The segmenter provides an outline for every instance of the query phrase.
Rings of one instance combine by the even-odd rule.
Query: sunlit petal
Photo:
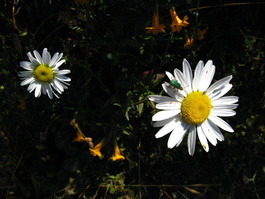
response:
[[[198,137],[202,146],[203,146],[203,149],[207,152],[209,151],[209,147],[207,139],[204,133],[203,132],[201,125],[198,125],[197,128]]]
[[[157,121],[166,119],[176,116],[179,112],[180,114],[180,110],[168,110],[170,111],[166,110],[168,111],[161,111],[155,114],[152,118],[153,121]]]
[[[196,143],[196,126],[194,125],[190,125],[189,133],[188,136],[188,140],[187,142],[189,155],[193,156],[195,151]]]
[[[162,110],[173,110],[180,109],[181,105],[179,102],[167,101],[169,102],[162,102],[156,105],[156,108]]]
[[[210,115],[209,118],[210,121],[214,123],[221,128],[226,131],[230,132],[234,132],[234,131],[230,125],[226,122],[220,118],[216,116],[212,115]]]
[[[201,82],[201,77],[200,77],[203,71],[203,62],[201,61],[199,61],[195,69],[194,76],[194,78],[192,84],[193,91],[197,91],[199,90],[200,80]]]
[[[172,121],[168,123],[157,132],[155,136],[156,138],[160,138],[164,136],[169,133],[179,125],[179,122],[178,121],[174,119],[173,121],[172,119]]]
[[[182,141],[184,136],[186,132],[186,129],[184,125],[183,126],[183,122],[179,121],[178,120],[178,124],[175,128],[170,135],[169,139],[168,140],[168,145],[167,143],[168,148],[172,148],[177,145],[178,146],[181,142]]]

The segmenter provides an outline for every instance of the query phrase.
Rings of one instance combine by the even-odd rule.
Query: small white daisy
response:
[[[193,155],[195,151],[196,138],[197,134],[201,144],[207,153],[209,150],[208,140],[214,147],[217,143],[217,140],[221,141],[225,140],[221,132],[218,127],[229,132],[233,132],[232,126],[219,117],[228,117],[233,116],[237,113],[233,110],[239,105],[235,104],[238,100],[238,96],[228,96],[222,97],[232,88],[232,84],[229,83],[232,78],[231,75],[217,81],[210,86],[215,72],[215,67],[210,59],[205,66],[201,60],[197,65],[193,76],[189,62],[185,58],[183,61],[183,72],[177,69],[174,70],[174,76],[167,71],[166,74],[171,82],[180,84],[175,88],[170,84],[166,82],[162,84],[163,90],[171,97],[165,96],[153,95],[149,96],[149,100],[154,101],[157,109],[161,110],[152,117],[152,120],[155,121],[154,127],[162,127],[155,135],[156,138],[160,138],[170,133],[167,146],[172,149],[175,146],[179,146],[186,134],[188,134],[187,146],[189,154]]]
[[[71,80],[70,78],[64,75],[70,73],[70,70],[59,70],[59,66],[60,66],[66,61],[62,59],[63,53],[59,54],[57,51],[52,58],[50,54],[47,49],[48,48],[44,48],[41,56],[35,49],[33,52],[34,56],[32,56],[31,52],[28,52],[27,55],[30,61],[24,61],[20,62],[20,66],[27,71],[22,71],[18,74],[22,81],[20,85],[22,86],[30,84],[27,89],[30,93],[35,89],[35,97],[40,97],[41,93],[47,94],[50,99],[52,99],[54,94],[58,98],[59,98],[55,91],[60,94],[66,89],[68,88],[67,86]]]

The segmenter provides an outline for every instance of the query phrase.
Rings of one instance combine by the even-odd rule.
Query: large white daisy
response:
[[[175,87],[166,82],[162,84],[163,90],[170,96],[165,96],[153,95],[149,96],[149,100],[154,101],[157,109],[162,110],[153,115],[152,120],[155,121],[154,127],[162,127],[155,135],[156,138],[160,138],[170,133],[167,145],[169,149],[175,146],[179,146],[186,134],[188,134],[187,144],[189,154],[193,155],[195,151],[196,138],[197,134],[201,144],[207,153],[209,150],[208,140],[214,147],[217,143],[217,140],[223,141],[224,137],[219,128],[229,132],[233,132],[232,126],[219,117],[228,117],[233,116],[237,113],[233,110],[239,105],[235,104],[238,100],[238,96],[223,96],[232,88],[232,84],[229,83],[233,76],[231,75],[217,81],[210,86],[215,72],[215,67],[210,59],[205,66],[201,60],[197,65],[193,76],[192,70],[188,61],[184,58],[183,63],[183,72],[177,69],[174,70],[174,75],[168,72],[166,74],[170,81],[175,80],[180,84]]]
[[[27,55],[30,61],[24,61],[20,62],[20,66],[26,70],[19,72],[19,77],[23,80],[20,85],[22,86],[29,85],[27,89],[30,93],[35,89],[35,97],[40,97],[41,93],[47,94],[50,99],[52,99],[54,94],[59,99],[57,93],[61,94],[64,90],[68,88],[67,86],[71,80],[70,78],[64,75],[70,73],[70,70],[59,70],[59,66],[60,66],[66,61],[63,59],[61,60],[63,53],[59,54],[57,51],[52,58],[50,54],[47,49],[48,48],[44,48],[41,56],[35,49],[33,52],[34,56],[32,56],[31,52],[28,52]]]

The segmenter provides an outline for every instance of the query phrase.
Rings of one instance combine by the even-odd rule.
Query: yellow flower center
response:
[[[46,83],[50,83],[54,78],[54,72],[52,68],[46,65],[40,64],[42,65],[37,66],[34,70],[33,72],[34,78],[38,80],[39,82]]]
[[[189,124],[195,124],[193,125],[199,124],[205,121],[208,117],[210,113],[212,107],[211,102],[208,96],[202,92],[200,91],[196,91],[198,92],[193,92],[189,94],[188,95],[182,102],[181,107],[181,115],[184,121]]]

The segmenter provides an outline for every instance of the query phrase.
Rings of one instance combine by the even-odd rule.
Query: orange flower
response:
[[[189,34],[185,34],[185,40],[184,49],[190,49],[193,43],[193,38],[191,38],[187,35]]]
[[[117,144],[116,146],[115,144],[114,149],[114,156],[109,159],[113,161],[119,160],[123,160],[126,158],[120,154],[120,150]]]
[[[182,29],[182,27],[185,27],[189,24],[186,20],[189,18],[186,16],[184,16],[183,20],[180,19],[177,14],[176,11],[175,11],[172,9],[170,9],[170,12],[172,20],[172,24],[169,26],[172,28],[172,32],[176,32],[176,31],[180,32]]]
[[[146,27],[147,31],[148,30],[146,33],[151,33],[155,35],[156,35],[161,32],[165,32],[164,27],[165,29],[165,25],[164,24],[160,24],[159,21],[159,17],[157,12],[154,12],[152,22],[152,27]]]
[[[104,142],[102,141],[100,142],[93,148],[89,148],[90,154],[94,156],[104,157],[101,153],[100,151],[103,146],[104,146]]]
[[[207,28],[203,30],[199,29],[197,31],[198,40],[202,40],[204,38],[204,34],[206,34],[208,28]]]
[[[84,142],[85,141],[85,137],[84,136],[80,130],[81,129],[77,128],[77,133],[76,138],[71,142]]]
[[[19,99],[20,104],[18,106],[19,109],[24,110],[26,109],[26,100],[24,99]]]

